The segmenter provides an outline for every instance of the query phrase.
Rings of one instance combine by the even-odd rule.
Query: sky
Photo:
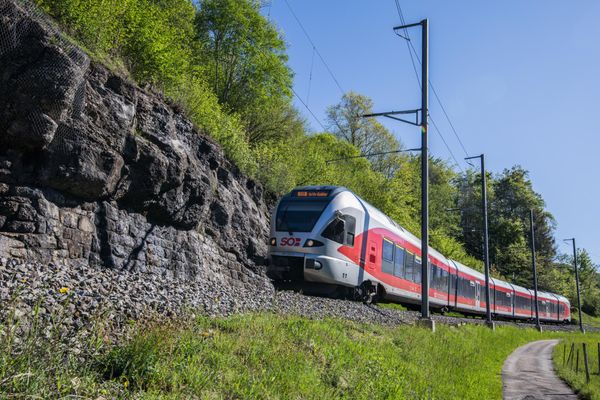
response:
[[[571,245],[561,239],[575,237],[579,248],[586,248],[595,264],[600,264],[600,242],[597,231],[600,220],[600,182],[598,162],[600,145],[600,23],[600,2],[593,0],[562,1],[554,0],[507,0],[491,2],[476,0],[400,0],[406,23],[413,23],[428,17],[430,34],[430,79],[469,156],[485,153],[487,170],[496,173],[518,164],[529,171],[535,190],[542,195],[557,224],[556,239],[559,251],[571,254]],[[372,98],[375,112],[420,108],[420,90],[404,39],[395,35],[392,28],[401,23],[393,0],[264,0],[263,13],[275,24],[287,43],[290,67],[295,71],[294,90],[321,123],[326,126],[326,108],[340,101],[343,92],[354,91]],[[451,152],[462,170],[470,167],[462,160],[466,155],[430,90],[430,114],[448,145],[449,151],[438,134],[430,126],[430,150],[432,155],[454,162]],[[420,128],[385,119],[380,119],[407,148],[420,147]],[[296,97],[295,103],[314,131],[322,131],[321,126]],[[410,31],[413,44],[419,54],[421,48],[419,27]],[[289,8],[293,10],[317,49],[317,54]]]

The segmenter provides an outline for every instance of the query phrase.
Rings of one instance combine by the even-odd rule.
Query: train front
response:
[[[356,253],[355,237],[361,230],[364,217],[364,212],[356,196],[345,188],[328,186],[312,186],[295,189],[281,199],[272,216],[269,244],[269,256],[268,275],[276,281],[315,282],[353,287],[357,285],[358,277],[358,267],[354,261]]]

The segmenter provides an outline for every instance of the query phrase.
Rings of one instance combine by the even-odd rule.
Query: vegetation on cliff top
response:
[[[291,103],[293,73],[287,65],[286,45],[282,35],[273,24],[261,15],[259,0],[108,0],[35,0],[39,6],[56,19],[67,33],[79,40],[93,56],[142,84],[151,84],[183,107],[195,124],[222,144],[229,157],[245,172],[261,181],[272,192],[281,194],[298,185],[315,184],[344,185],[366,199],[414,233],[419,233],[420,191],[419,157],[406,154],[330,163],[324,161],[367,152],[402,148],[402,144],[376,120],[356,117],[372,110],[372,102],[364,96],[350,92],[328,110],[328,132],[309,133],[305,123]],[[566,294],[574,302],[575,285],[569,256],[558,257],[553,237],[555,222],[542,197],[534,191],[526,170],[517,166],[488,176],[490,212],[490,253],[494,274],[525,286],[531,283],[528,217],[529,210],[534,209],[536,217],[536,236],[540,288]],[[445,160],[431,159],[431,241],[433,246],[446,255],[481,270],[481,222],[479,184],[481,176],[474,170],[459,174]],[[587,253],[581,251],[584,309],[593,315],[600,312],[599,277]]]

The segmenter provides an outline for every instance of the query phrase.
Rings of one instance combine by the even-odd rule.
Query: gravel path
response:
[[[552,362],[552,350],[559,340],[542,340],[529,343],[516,349],[505,362],[502,370],[503,388],[503,399],[508,400],[531,400],[544,399],[548,400],[559,399],[565,400],[578,398],[574,392],[555,374]]]

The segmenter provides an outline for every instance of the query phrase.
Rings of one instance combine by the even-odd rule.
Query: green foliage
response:
[[[388,130],[373,118],[363,118],[362,115],[372,113],[372,100],[365,96],[354,92],[350,92],[343,95],[341,102],[328,108],[327,113],[330,131],[337,137],[349,143],[359,149],[361,154],[371,154],[399,150],[401,145]],[[397,170],[399,157],[396,153],[369,157],[373,169],[378,172],[383,173],[386,177],[391,178]]]
[[[205,132],[210,132],[211,136],[222,145],[226,153],[237,165],[240,169],[251,175],[257,170],[256,162],[249,145],[246,141],[243,129],[243,124],[238,115],[225,113],[214,94],[203,79],[193,73],[188,79],[170,87],[166,93],[186,110],[188,116],[196,126]]]
[[[292,73],[286,64],[287,58],[284,42],[275,28],[259,12],[260,3],[256,0],[201,0],[196,18],[196,44],[198,50],[195,55],[196,64],[201,67],[220,103],[227,106],[229,110],[241,114],[246,124],[248,139],[252,144],[278,135],[284,127],[280,125],[289,118],[294,119],[296,115],[290,114],[289,100],[291,96]]]
[[[102,60],[109,60],[113,58],[119,58],[136,80],[165,86],[183,77],[189,69],[192,55],[190,45],[194,37],[194,20],[195,10],[191,2],[187,0],[164,1],[142,0],[109,0],[105,1],[87,0],[36,0],[38,4],[61,22],[69,32],[83,42],[86,47]]]
[[[536,246],[540,280],[546,270],[544,266],[549,265],[556,256],[556,250],[553,236],[555,224],[553,217],[545,208],[545,204],[540,195],[533,190],[527,171],[518,166],[497,175],[487,174],[490,245],[489,249],[490,259],[494,270],[507,279],[526,287],[531,287],[532,278],[530,244],[529,212],[533,208],[536,231]],[[481,176],[471,171],[467,171],[457,182],[459,195],[458,202],[459,208],[462,210],[460,224],[462,232],[457,235],[470,254],[479,259],[483,259],[482,248]]]

